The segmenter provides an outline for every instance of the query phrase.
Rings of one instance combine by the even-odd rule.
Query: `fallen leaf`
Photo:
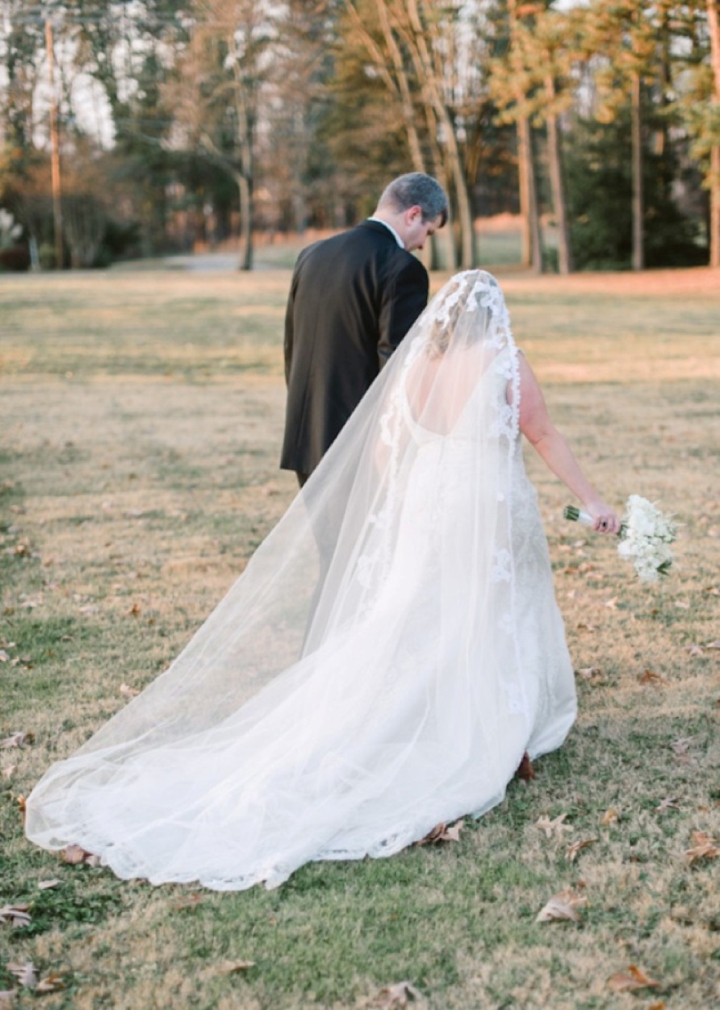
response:
[[[21,748],[32,743],[34,739],[34,735],[32,733],[24,732],[16,732],[5,738],[0,741],[0,749],[4,749]]]
[[[5,767],[2,771],[2,775],[4,779],[9,780],[16,773],[18,765],[10,765]]]
[[[571,825],[563,823],[568,815],[564,813],[551,820],[545,815],[541,816],[536,822],[536,826],[545,833],[546,837],[550,838],[554,832],[561,837],[564,831],[572,832],[575,828]]]
[[[0,991],[0,1010],[12,1010],[15,1004],[15,993],[11,990]]]
[[[464,820],[459,820],[447,828],[440,840],[443,841],[450,841],[459,842],[460,831],[464,828],[465,824]]]
[[[128,612],[128,616],[139,616],[141,612],[141,609],[138,603],[133,603],[129,611]]]
[[[587,898],[568,888],[552,896],[536,917],[535,922],[547,922],[561,920],[580,921],[581,917],[578,909],[587,904]]]
[[[464,820],[460,820],[449,826],[444,823],[438,824],[425,836],[414,844],[420,846],[448,841],[459,842],[459,834],[464,826]]]
[[[677,755],[683,755],[688,753],[690,746],[694,739],[694,737],[690,737],[686,738],[679,738],[671,743],[671,748]]]
[[[600,668],[596,667],[588,667],[577,670],[578,675],[584,679],[590,679],[601,674],[602,672]]]
[[[657,813],[663,813],[670,809],[679,809],[679,806],[675,797],[665,797],[658,805],[655,809]]]
[[[40,881],[39,881],[37,886],[39,890],[46,890],[51,889],[61,884],[60,879],[56,878]]]
[[[123,682],[119,689],[119,693],[128,698],[133,698],[139,694],[139,690],[131,687]]]
[[[604,606],[610,609],[617,609],[617,605],[618,597],[614,597],[616,598],[612,598],[604,603]]]
[[[40,994],[51,993],[65,988],[63,977],[56,973],[52,973],[41,980],[37,985],[35,989],[35,994]]]
[[[70,865],[77,865],[83,863],[87,853],[80,846],[72,844],[64,848],[60,852],[60,857],[62,861]]]
[[[657,1001],[648,1006],[647,1010],[666,1010],[666,1005],[664,1001]]]
[[[60,850],[60,857],[63,862],[69,865],[78,865],[85,864],[94,867],[100,866],[100,857],[85,850],[80,845],[72,844]]]
[[[255,966],[256,962],[248,960],[224,961],[217,968],[218,972],[222,974],[231,974],[247,970]]]
[[[181,911],[194,909],[204,901],[204,896],[199,893],[193,893],[191,894],[180,898],[171,906],[176,910]]]
[[[705,832],[697,831],[692,833],[691,839],[693,844],[691,848],[685,851],[685,855],[689,865],[704,859],[713,859],[720,856],[720,846],[717,846],[714,838]]]
[[[0,909],[0,922],[8,923],[13,926],[25,926],[29,925],[31,921],[31,917],[28,913],[29,904],[24,903],[18,903],[13,905],[6,905]]]
[[[616,992],[633,991],[645,988],[656,988],[660,987],[661,983],[648,977],[644,972],[635,965],[631,964],[623,971],[618,971],[608,979],[607,985]]]
[[[12,975],[16,977],[21,986],[30,989],[35,989],[37,985],[37,975],[33,964],[30,960],[24,963],[10,963],[6,964],[6,968]]]
[[[531,781],[537,778],[528,753],[525,752],[515,773],[516,777],[525,782]]]
[[[9,654],[4,650],[0,648],[0,662],[4,663],[8,661],[10,658]]]
[[[648,669],[646,669],[642,674],[638,676],[638,682],[642,685],[651,685],[662,686],[666,685],[670,682],[660,675]]]
[[[604,826],[608,826],[618,821],[619,819],[619,812],[616,808],[612,807],[606,811],[601,820],[601,822]]]
[[[703,648],[714,650],[720,650],[720,640],[716,640],[709,643]]]
[[[410,982],[404,981],[382,988],[373,1001],[373,1005],[383,1008],[383,1010],[402,1010],[410,1004],[418,1001],[422,998],[420,993]]]
[[[596,838],[592,837],[587,839],[581,840],[574,843],[569,846],[566,851],[566,858],[572,863],[577,857],[577,856],[582,850],[591,846],[597,842]]]
[[[694,645],[688,646],[686,651],[693,657],[701,656],[705,653],[703,647],[697,644],[692,644]]]
[[[680,609],[689,610],[690,608],[690,603],[686,601],[679,600],[675,602],[675,607]]]

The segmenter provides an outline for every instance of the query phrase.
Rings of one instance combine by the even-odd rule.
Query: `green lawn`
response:
[[[166,666],[242,568],[294,494],[293,478],[276,470],[284,401],[280,343],[289,272],[269,269],[250,275],[126,269],[116,272],[0,278],[0,740],[21,732],[34,735],[23,747],[0,749],[0,906],[27,903],[30,925],[0,924],[0,990],[15,989],[15,1007],[35,1007],[37,998],[5,966],[33,961],[40,978],[58,973],[66,988],[41,997],[44,1008],[369,1008],[383,987],[406,979],[421,993],[419,1005],[440,1010],[626,1010],[706,1010],[717,1005],[720,982],[720,862],[686,856],[702,831],[720,843],[720,503],[720,287],[708,271],[624,276],[532,279],[511,271],[503,279],[516,336],[544,383],[551,410],[604,494],[620,506],[630,492],[658,501],[682,523],[676,572],[659,587],[642,587],[608,542],[560,519],[567,494],[533,457],[527,463],[540,492],[560,603],[578,676],[581,715],[564,749],[540,761],[533,783],[514,782],[503,805],[461,833],[460,842],[412,849],[388,860],[306,866],[277,891],[219,894],[190,888],[119,882],[105,869],[68,866],[24,841],[18,803],[52,760],[66,755]],[[570,887],[586,899],[579,922],[537,923],[536,916],[550,896]],[[658,985],[633,991],[614,988],[609,979],[634,964]],[[536,823],[565,815],[548,838]],[[568,846],[592,839],[571,861]]]

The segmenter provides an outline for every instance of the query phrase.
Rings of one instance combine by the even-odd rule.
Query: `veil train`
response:
[[[561,745],[575,717],[574,684],[534,490],[525,476],[518,432],[519,388],[517,354],[502,293],[495,279],[481,270],[455,275],[432,300],[352,416],[325,458],[240,577],[168,670],[94,734],[74,755],[51,766],[28,798],[26,829],[29,839],[48,850],[75,843],[100,856],[120,877],[147,877],[152,883],[198,881],[214,889],[242,889],[261,881],[274,887],[306,861],[387,856],[422,837],[436,824],[469,813],[481,814],[499,802],[525,750],[533,757]]]

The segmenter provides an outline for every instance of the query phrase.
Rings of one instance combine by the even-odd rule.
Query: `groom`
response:
[[[285,433],[280,468],[295,471],[301,487],[322,458],[381,369],[427,304],[429,284],[427,271],[411,251],[422,248],[427,238],[446,223],[448,212],[447,196],[434,177],[412,172],[394,179],[383,192],[374,215],[350,230],[309,246],[300,253],[295,267],[287,307],[284,345],[286,378],[288,390]]]

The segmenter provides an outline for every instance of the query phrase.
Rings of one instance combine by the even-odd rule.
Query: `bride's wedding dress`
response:
[[[486,811],[499,802],[525,751],[534,757],[561,745],[575,717],[574,684],[534,489],[526,476],[519,444],[517,355],[501,293],[493,277],[473,270],[450,280],[414,327],[316,472],[238,581],[171,668],[68,759],[53,766],[35,788],[27,804],[27,836],[49,850],[74,842],[97,855],[121,877],[144,877],[155,883],[197,881],[214,889],[242,889],[261,881],[276,886],[306,861],[386,856],[421,838],[438,823]]]

